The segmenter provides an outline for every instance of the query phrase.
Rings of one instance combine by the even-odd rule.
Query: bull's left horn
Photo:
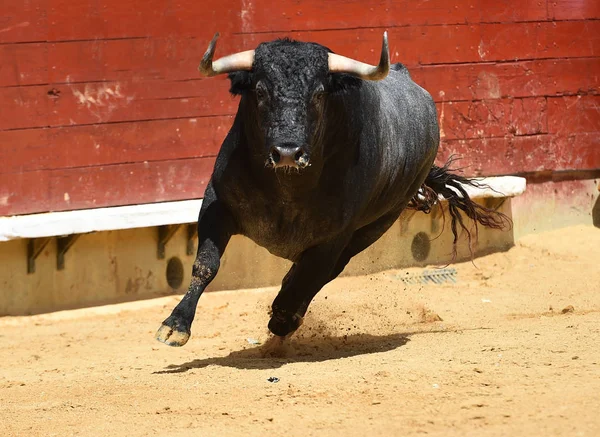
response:
[[[390,67],[390,61],[387,32],[384,32],[383,37],[382,49],[379,64],[374,66],[349,58],[337,54],[329,53],[329,72],[346,73],[358,77],[362,79],[375,81],[384,79],[388,75]]]
[[[199,65],[198,69],[202,75],[209,77],[230,72],[244,70],[251,70],[254,62],[254,50],[245,51],[226,56],[213,62],[213,58],[216,46],[216,42],[220,35],[217,31],[211,41]]]

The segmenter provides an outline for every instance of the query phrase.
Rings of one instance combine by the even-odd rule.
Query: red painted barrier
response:
[[[3,4],[0,13],[0,215],[7,215],[196,198],[202,196],[216,153],[231,123],[238,101],[230,96],[226,78],[199,79],[196,67],[210,37],[217,30],[222,33],[216,56],[254,47],[259,43],[283,36],[320,42],[337,52],[375,63],[383,30],[388,29],[392,60],[407,65],[414,79],[431,93],[437,103],[442,139],[439,161],[453,154],[462,155],[467,174],[489,175],[600,169],[600,4],[597,0],[457,1],[412,1],[284,0],[279,2],[196,0],[169,2],[158,0],[102,0],[98,1],[32,0]]]

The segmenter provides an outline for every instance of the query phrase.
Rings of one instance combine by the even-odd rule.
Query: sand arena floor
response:
[[[201,299],[190,342],[184,348],[170,348],[154,340],[154,332],[180,297],[172,296],[138,302],[40,315],[0,319],[0,436],[86,435],[91,436],[207,436],[412,435],[423,434],[445,436],[529,435],[600,436],[600,230],[590,227],[577,227],[524,237],[510,251],[451,266],[457,270],[456,284],[406,285],[400,278],[421,270],[388,271],[368,276],[336,279],[317,296],[307,318],[281,358],[261,358],[261,347],[247,340],[266,341],[267,306],[277,292],[275,288],[205,294]]]

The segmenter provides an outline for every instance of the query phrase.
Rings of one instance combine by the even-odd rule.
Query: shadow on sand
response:
[[[280,358],[263,357],[263,347],[259,346],[232,352],[224,357],[198,359],[181,364],[174,364],[167,366],[164,370],[153,372],[155,374],[183,373],[193,369],[200,369],[212,365],[223,366],[241,369],[275,369],[287,364],[297,362],[318,362],[380,352],[386,352],[404,346],[409,340],[410,334],[395,334],[383,336],[375,336],[367,334],[357,334],[343,337],[293,338],[287,342],[284,357]]]

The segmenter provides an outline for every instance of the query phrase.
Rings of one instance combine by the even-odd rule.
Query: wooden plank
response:
[[[596,19],[600,19],[600,3],[596,0],[553,0],[547,2],[548,6],[548,12],[551,19],[558,20],[573,20]]]
[[[131,162],[148,162],[212,156],[216,155],[233,121],[230,116],[162,120],[132,123],[120,123],[40,129],[21,130],[0,132],[0,160],[3,164],[0,168],[0,174],[6,174],[39,170],[104,165]]]
[[[600,96],[575,96],[552,98],[548,98],[548,128],[549,132],[565,135],[576,133],[587,133],[600,132]],[[597,152],[600,156],[600,142],[597,148]]]
[[[600,72],[600,57],[594,58],[568,59],[559,59],[490,64],[442,65],[414,67],[410,69],[413,79],[430,92],[437,102],[444,101],[494,99],[500,98],[566,95],[582,93],[595,94],[600,93],[600,84],[598,80],[598,72]]]
[[[388,28],[392,61],[400,61],[410,66],[425,64],[464,63],[487,61],[503,61],[554,58],[596,57],[600,50],[600,21],[579,21],[575,22],[460,25],[450,26],[417,26]],[[40,47],[27,44],[10,68],[26,78],[39,79],[39,65],[47,65],[47,83],[71,83],[136,80],[185,80],[198,78],[197,65],[211,35],[203,30],[203,36],[198,38],[156,38],[65,42],[47,44],[47,53],[40,53]],[[376,62],[381,42],[382,29],[346,29],[329,31],[231,35],[224,35],[219,42],[217,56],[255,47],[261,42],[285,36],[307,41],[317,41],[342,54],[368,62]],[[3,81],[0,86],[25,82],[10,72],[4,72],[0,77]],[[44,55],[44,62],[38,61],[31,63],[30,58]]]
[[[230,1],[206,0],[199,2],[192,0],[179,0],[175,2],[166,2],[162,0],[147,0],[142,4],[137,0],[74,1],[68,0],[29,0],[27,1],[9,1],[0,12],[0,43],[21,42],[108,39],[153,36],[165,37],[174,35],[188,37],[197,36],[201,30],[215,26],[210,31],[219,30],[223,32],[231,32],[240,27],[240,19],[241,1]]]
[[[361,1],[331,0],[324,2],[320,0],[284,0],[269,4],[268,11],[256,6],[247,8],[244,14],[241,31],[245,33],[281,31],[303,31],[310,30],[402,26],[477,23],[480,19],[480,11],[468,1],[449,2],[441,0],[433,0],[425,2],[406,0],[385,1],[381,0],[365,2]]]
[[[225,77],[184,81],[131,81],[0,88],[0,107],[7,109],[0,120],[0,130],[9,129],[72,125],[186,117],[198,117],[236,113],[238,100],[228,95],[229,83]],[[600,85],[597,79],[597,73],[600,69],[600,58],[590,58],[549,60],[496,64],[442,65],[413,67],[410,70],[414,80],[430,92],[437,102],[445,101],[493,99],[511,97],[570,95],[582,93],[600,93]]]
[[[147,0],[141,8],[138,0],[105,0],[101,2],[60,0],[33,0],[25,2],[11,2],[0,15],[0,42],[56,41],[130,38],[141,37],[196,37],[205,29],[212,31],[249,33],[260,32],[282,32],[375,27],[446,25],[472,23],[542,21],[547,19],[546,2],[509,0],[500,1],[482,0],[475,2],[464,0],[453,2],[438,0],[419,2],[408,0],[374,0],[367,2],[362,1],[332,0],[325,2],[318,0],[283,0],[266,6],[255,2],[206,0],[201,3],[195,0],[180,0],[176,2],[166,2],[162,0]]]
[[[74,2],[70,0],[50,0],[50,10],[49,41],[93,39],[107,39],[156,36],[165,37],[177,36],[196,37],[205,32],[213,33],[217,30],[221,32],[234,32],[242,26],[240,16],[243,2],[240,0],[223,2],[219,0],[180,0],[176,2],[160,0],[147,0],[142,3],[138,0],[105,0],[101,2],[89,1]]]
[[[55,211],[107,206],[187,199],[200,197],[212,170],[213,158],[198,158],[193,159],[117,165],[104,167],[79,168],[0,175],[0,215],[24,214],[45,211]],[[444,140],[437,162],[442,162],[449,154],[456,153],[466,158],[457,165],[468,166],[466,174],[509,174],[547,170],[592,169],[600,167],[600,155],[597,151],[600,133],[550,137],[546,135],[486,139]]]
[[[547,132],[547,121],[546,100],[542,97],[535,98],[486,100],[478,101],[450,102],[438,104],[438,115],[440,127],[440,134],[443,139],[488,138],[510,136],[535,135]]]
[[[231,124],[231,118],[225,117],[216,120],[201,118],[195,123],[190,124],[188,120],[168,120],[157,122],[136,124],[132,123],[6,132],[0,133],[0,143],[3,147],[2,160],[10,165],[2,167],[5,172],[43,168],[51,168],[114,163],[117,156],[127,161],[155,160],[197,156],[200,145],[206,145],[202,153],[215,154],[221,141]],[[504,136],[509,135],[531,135],[546,131],[547,117],[545,99],[541,98],[525,99],[503,99],[490,101],[460,102],[449,102],[438,106],[442,135],[448,139]],[[577,132],[598,131],[598,96],[585,96],[581,97],[550,99],[553,103],[550,123],[554,132],[573,131]],[[172,144],[176,140],[178,148],[164,148],[164,144]],[[102,149],[96,149],[96,145],[102,145]]]
[[[27,85],[45,83],[49,83],[48,60],[48,45],[44,43],[34,43],[30,44],[10,44],[0,45],[0,80],[0,86],[8,86]]]
[[[205,37],[190,39],[161,38],[87,41],[49,44],[48,53],[51,74],[50,83],[64,83],[131,80],[135,81],[148,80],[187,80],[200,78],[197,67],[211,37],[212,33],[204,31]],[[221,37],[217,51],[217,57],[249,47],[243,43],[241,37]]]
[[[2,6],[0,9],[0,44],[28,41],[40,41],[44,40],[47,33],[48,23],[46,11],[48,0],[8,0],[2,2]]]
[[[549,169],[556,171],[574,169],[585,169],[596,170],[600,169],[600,131],[596,130],[595,132],[587,133],[567,133],[553,136],[551,148],[555,151],[555,161],[548,166]]]
[[[196,158],[168,161],[113,165],[114,166],[79,168],[29,172],[0,175],[0,216],[33,213],[49,211],[61,211],[117,205],[124,205],[190,199],[202,197],[214,165],[214,158]]]
[[[600,50],[600,21],[567,21],[561,22],[525,23],[513,24],[490,24],[481,26],[481,41],[478,48],[480,59],[485,61],[514,60],[553,58],[596,57]]]
[[[2,115],[0,118],[0,132],[7,129],[15,129],[24,128],[32,126],[48,126],[49,122],[49,99],[46,90],[34,90],[30,87],[11,87],[0,89],[0,107],[2,107]]]
[[[67,85],[53,85],[0,88],[0,105],[7,110],[0,119],[0,130],[102,123],[188,117],[200,117],[235,113],[239,101],[228,94],[229,83],[223,78],[182,81],[105,82]]]
[[[436,162],[442,165],[452,154],[463,158],[455,163],[455,167],[464,168],[464,174],[470,176],[519,174],[542,171],[585,170],[600,169],[600,153],[598,153],[598,144],[600,144],[600,132],[586,134],[558,135],[537,135],[516,137],[455,140],[444,140],[440,147]]]
[[[454,26],[437,26],[414,28],[407,32],[402,32],[400,36],[402,44],[401,48],[392,52],[396,57],[397,61],[410,65],[419,64],[433,64],[479,62],[481,59],[478,49],[481,39],[481,25],[456,25]],[[391,42],[392,50],[395,45]]]
[[[518,0],[478,0],[476,7],[480,14],[479,20],[486,23],[497,22],[507,23],[511,22],[532,21],[543,21],[547,20],[547,1],[531,0],[520,1]],[[473,2],[467,0],[465,3],[473,6]]]

